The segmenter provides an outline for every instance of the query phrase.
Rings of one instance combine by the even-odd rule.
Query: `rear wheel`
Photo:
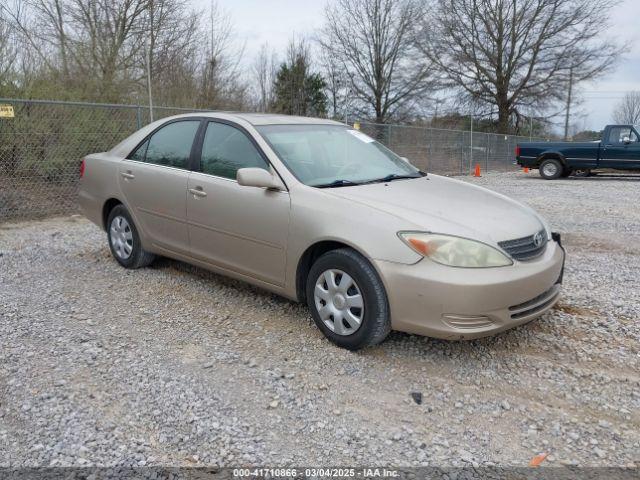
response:
[[[147,266],[151,264],[155,258],[155,255],[143,249],[137,229],[127,209],[122,205],[118,205],[110,211],[107,222],[107,232],[110,250],[113,256],[124,268],[135,269]]]
[[[540,165],[539,170],[541,177],[547,180],[557,179],[562,175],[563,171],[563,166],[559,160],[555,159],[545,159]]]
[[[329,340],[341,347],[354,350],[380,343],[387,336],[391,329],[391,323],[387,296],[383,285],[376,271],[366,258],[351,249],[339,249],[325,253],[312,265],[307,279],[306,290],[307,303],[317,326]]]

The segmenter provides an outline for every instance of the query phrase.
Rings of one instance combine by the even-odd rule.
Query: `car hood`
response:
[[[383,183],[327,189],[331,194],[350,201],[358,202],[405,220],[410,224],[406,228],[417,230],[456,235],[491,243],[529,236],[545,228],[543,222],[531,208],[498,193],[465,182],[430,174],[418,179],[399,180]]]

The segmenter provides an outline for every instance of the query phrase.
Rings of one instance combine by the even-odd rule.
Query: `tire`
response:
[[[578,169],[574,172],[574,176],[577,177],[581,177],[583,178],[590,177],[592,174],[591,170],[587,169]]]
[[[307,277],[306,290],[307,303],[317,326],[327,338],[337,346],[351,350],[356,350],[382,342],[391,330],[391,321],[388,301],[384,285],[370,262],[354,250],[346,248],[328,252],[319,257],[312,266]],[[332,290],[328,284],[333,275],[334,282]],[[335,312],[337,316],[327,317],[327,312]],[[358,295],[363,308],[358,308]],[[353,319],[360,319],[359,326]],[[322,315],[319,311],[327,306]],[[320,285],[316,290],[318,282],[325,282]],[[354,284],[348,287],[349,280]],[[355,306],[348,306],[351,302]]]
[[[113,256],[120,265],[129,269],[136,269],[150,265],[155,260],[155,255],[143,249],[137,229],[129,213],[125,207],[121,204],[114,207],[109,213],[107,223],[107,233],[109,246]]]
[[[547,180],[551,180],[559,178],[562,175],[564,168],[560,161],[556,159],[546,159],[540,164],[539,168],[539,172],[541,177]]]

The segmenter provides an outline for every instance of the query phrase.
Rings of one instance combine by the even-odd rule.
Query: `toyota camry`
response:
[[[107,232],[108,245],[117,263],[130,270],[150,265],[158,254],[180,260],[250,283],[307,305],[317,326],[328,339],[343,348],[356,349],[381,342],[392,329],[446,339],[471,339],[493,334],[532,321],[550,309],[558,301],[565,255],[558,236],[534,210],[505,196],[465,182],[424,172],[360,131],[330,120],[262,114],[209,113],[182,115],[156,121],[130,136],[111,150],[86,156],[81,163],[79,202],[84,215]]]

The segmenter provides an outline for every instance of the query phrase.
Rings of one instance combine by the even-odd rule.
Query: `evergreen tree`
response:
[[[326,83],[323,77],[318,73],[312,73],[310,69],[307,51],[303,45],[294,46],[290,47],[289,60],[281,65],[276,75],[274,86],[275,97],[273,107],[274,112],[292,115],[311,116],[321,117],[326,116],[327,98],[325,93]]]

